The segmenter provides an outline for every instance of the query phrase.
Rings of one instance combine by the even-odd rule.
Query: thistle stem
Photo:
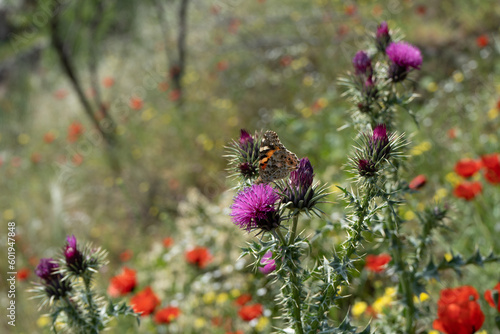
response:
[[[90,278],[88,277],[84,277],[83,279],[85,287],[85,292],[87,300],[89,313],[90,313],[91,322],[92,330],[96,333],[98,333],[98,329],[97,331],[99,320],[99,316],[96,311],[95,308],[93,301],[93,297],[92,292],[90,286]]]
[[[296,234],[298,223],[298,214],[295,214],[293,217],[292,225],[291,229],[290,238],[288,244],[289,245],[295,243]]]
[[[393,258],[396,266],[401,272],[401,281],[402,295],[406,302],[406,311],[405,309],[406,320],[405,333],[414,334],[415,330],[413,322],[415,314],[415,307],[413,299],[413,291],[412,291],[410,275],[405,265],[402,252],[403,246],[398,234],[399,228],[399,222],[397,222],[398,218],[392,207],[391,211],[388,215],[389,217],[389,227],[392,232],[391,238]]]
[[[279,241],[280,239],[281,244],[284,245],[286,244],[286,240],[281,231],[280,228],[277,228],[272,231],[274,232],[273,234]]]

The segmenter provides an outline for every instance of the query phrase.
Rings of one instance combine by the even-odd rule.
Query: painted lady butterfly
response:
[[[256,184],[263,183],[268,183],[286,177],[293,170],[298,169],[299,161],[295,154],[285,148],[283,144],[281,143],[277,134],[273,131],[267,131],[264,135],[260,148],[259,165],[259,176],[255,182]]]

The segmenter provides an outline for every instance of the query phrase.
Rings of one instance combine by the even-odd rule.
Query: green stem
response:
[[[297,214],[293,216],[292,226],[291,229],[290,238],[288,244],[289,245],[295,243],[296,234],[298,223],[298,218],[299,214]]]
[[[92,292],[90,288],[90,278],[86,277],[83,278],[84,281],[86,298],[87,298],[89,312],[90,314],[92,330],[92,333],[98,333],[99,316],[96,311],[95,308],[93,301],[93,297]]]
[[[286,240],[281,231],[280,228],[277,228],[272,231],[274,232],[273,234],[279,241],[280,239],[281,244],[284,245],[286,244]]]
[[[348,258],[357,250],[359,244],[358,240],[361,233],[363,224],[367,214],[369,205],[370,198],[372,198],[372,188],[368,188],[362,203],[356,224],[353,226],[354,234],[350,239],[351,241],[348,246],[345,250],[345,257]],[[332,289],[330,286],[322,295],[321,298],[317,304],[318,308],[316,312],[316,318],[311,325],[311,333],[316,333],[321,325],[323,317],[324,315],[330,307],[331,302],[328,302],[330,298],[334,297],[337,292],[336,289]],[[343,277],[342,275],[337,275],[334,282],[334,286],[337,287],[341,284]]]
[[[415,314],[415,307],[413,299],[413,291],[411,285],[410,273],[408,271],[404,261],[402,252],[403,246],[401,240],[398,236],[399,226],[399,222],[395,221],[393,217],[397,220],[399,219],[394,211],[394,208],[390,208],[392,212],[389,212],[389,227],[392,232],[391,239],[394,263],[401,273],[401,281],[402,293],[406,303],[406,328],[405,333],[414,334],[415,330],[413,322]]]
[[[294,265],[293,260],[287,266],[292,269],[289,272],[290,284],[291,294],[293,299],[292,312],[293,320],[294,318],[295,332],[297,334],[304,334],[302,323],[301,307],[302,303],[301,296],[301,290],[296,269],[294,271],[292,266]]]
[[[67,296],[63,298],[63,299],[69,310],[69,311],[70,312],[66,311],[68,319],[72,319],[70,320],[72,321],[67,324],[72,327],[76,325],[80,330],[85,329],[92,327],[92,326],[88,324],[86,320],[82,317],[79,311],[74,304]]]

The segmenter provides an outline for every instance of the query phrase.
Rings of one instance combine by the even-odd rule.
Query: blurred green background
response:
[[[6,235],[8,221],[16,221],[17,267],[30,270],[28,280],[18,282],[16,334],[47,331],[34,302],[27,300],[30,280],[37,281],[32,271],[41,257],[54,256],[62,248],[65,236],[71,234],[109,250],[109,262],[99,283],[105,291],[110,277],[124,264],[138,270],[140,286],[155,285],[163,300],[188,304],[173,332],[222,333],[226,330],[213,326],[207,313],[196,306],[208,291],[257,291],[267,284],[266,278],[234,264],[247,236],[234,227],[228,215],[232,184],[226,180],[224,146],[244,128],[248,130],[273,129],[287,147],[301,157],[309,156],[319,181],[347,186],[349,177],[343,169],[357,133],[350,123],[349,108],[336,79],[351,69],[351,57],[371,42],[377,25],[383,20],[422,50],[424,62],[421,70],[412,74],[414,90],[421,96],[410,105],[418,120],[418,126],[403,109],[398,116],[399,131],[409,133],[413,143],[409,158],[411,169],[403,172],[408,181],[420,173],[428,177],[427,187],[410,199],[405,218],[411,222],[413,210],[438,200],[451,206],[450,230],[436,237],[438,255],[454,249],[470,255],[477,244],[484,253],[494,248],[499,253],[500,213],[499,187],[483,182],[483,195],[469,203],[450,195],[458,177],[453,172],[454,163],[462,157],[476,158],[485,153],[499,152],[500,48],[500,7],[497,1],[464,0],[431,2],[406,0],[373,1],[167,0],[0,1],[0,164],[2,235]],[[498,268],[470,268],[461,279],[452,273],[438,287],[472,283],[476,288],[492,288],[500,278]],[[183,252],[194,245],[208,246],[215,258],[211,268],[202,273],[179,275],[179,267],[186,267]],[[339,217],[342,213],[342,202],[324,209],[335,227],[328,242],[323,240],[318,247],[332,250],[342,237]],[[115,332],[166,332],[146,321],[138,328],[125,320],[116,324]],[[160,248],[164,237],[174,237],[175,247],[169,251]],[[270,326],[245,325],[253,332],[270,331]],[[483,327],[494,333],[491,315]],[[133,257],[123,262],[122,252],[130,251]],[[204,283],[197,288],[190,285],[195,278]],[[211,275],[207,287],[201,277]],[[6,305],[6,293],[2,293],[0,301]],[[311,230],[322,223],[311,221]],[[494,312],[483,303],[483,312]],[[267,306],[271,316],[278,309]],[[8,272],[4,260],[0,271]],[[231,304],[219,304],[231,311]],[[6,237],[0,243],[6,250]]]

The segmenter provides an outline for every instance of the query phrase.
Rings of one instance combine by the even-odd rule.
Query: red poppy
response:
[[[491,290],[487,290],[484,295],[485,300],[486,300],[491,307],[496,308],[500,313],[500,297],[497,296],[500,296],[500,282]],[[496,303],[493,297],[493,290],[497,290],[496,291],[497,298]]]
[[[122,262],[126,262],[130,260],[132,257],[133,256],[133,252],[132,251],[127,249],[121,253],[120,254],[120,259]]]
[[[124,267],[119,275],[115,276],[111,278],[109,287],[108,288],[108,294],[112,297],[116,297],[123,296],[134,290],[137,284],[136,274],[135,270]]]
[[[477,37],[476,42],[479,47],[482,48],[488,45],[489,44],[489,40],[488,36],[484,35],[481,35]]]
[[[131,109],[135,110],[139,110],[143,108],[143,101],[141,98],[137,97],[132,97],[129,102],[129,105]]]
[[[47,132],[44,136],[43,138],[44,142],[48,143],[52,143],[55,139],[55,137],[54,133],[50,132]]]
[[[384,270],[386,265],[390,262],[392,258],[389,254],[383,253],[384,254],[377,255],[373,255],[371,254],[366,256],[365,268],[368,270],[375,272],[380,272]]]
[[[354,4],[350,4],[344,7],[346,8],[344,10],[346,15],[351,16],[355,14],[357,10],[356,6]]]
[[[197,247],[187,252],[186,253],[186,259],[188,263],[195,265],[200,268],[204,268],[212,259],[212,256],[207,248],[203,247]]]
[[[33,164],[37,164],[41,161],[42,157],[40,153],[37,152],[33,152],[30,158],[30,159]]]
[[[103,85],[108,88],[113,86],[115,82],[115,80],[111,77],[105,77],[102,81]]]
[[[468,178],[472,176],[478,172],[480,170],[481,166],[481,162],[476,160],[465,158],[460,160],[456,163],[456,164],[454,169],[457,174],[463,177]]]
[[[78,140],[84,131],[83,125],[80,123],[76,121],[72,123],[71,123],[68,128],[68,135],[67,140],[72,143]]]
[[[500,163],[499,154],[497,153],[491,153],[493,154],[488,154],[481,156],[481,161],[483,166],[488,169],[495,169],[500,168]]]
[[[476,290],[470,286],[465,286],[449,289],[444,289],[441,291],[440,298],[438,302],[438,310],[437,314],[438,318],[433,323],[433,328],[447,334],[469,334],[474,333],[480,329],[484,321],[485,317],[476,300],[479,296]]]
[[[174,90],[172,90],[169,94],[169,99],[172,101],[176,101],[180,98],[181,94],[181,91],[178,89]]]
[[[23,281],[27,279],[30,273],[30,270],[27,268],[22,268],[17,271],[17,279],[18,277],[19,281]]]
[[[168,324],[170,323],[177,318],[180,314],[181,313],[179,308],[173,306],[169,306],[159,310],[155,313],[155,317],[154,318],[156,323],[161,324]]]
[[[422,16],[426,14],[427,10],[427,7],[424,5],[418,5],[415,10],[418,15],[422,15]]]
[[[499,156],[496,152],[491,154],[483,155],[481,158],[482,163],[486,170],[484,175],[487,181],[493,184],[499,184],[500,182],[500,161]]]
[[[130,303],[135,313],[141,313],[141,316],[145,316],[153,313],[156,308],[160,303],[159,299],[149,286],[139,292],[131,298]]]
[[[221,72],[226,70],[229,66],[229,62],[226,60],[222,60],[217,63],[217,70]]]
[[[486,169],[484,176],[487,181],[492,184],[500,184],[500,168],[498,169]]]
[[[409,183],[409,188],[415,190],[417,190],[421,188],[426,184],[427,180],[426,176],[422,174],[421,174],[417,176]]]
[[[293,59],[290,55],[286,55],[280,58],[280,65],[283,67],[287,67],[292,63]]]
[[[261,304],[257,303],[258,304],[248,305],[242,306],[238,312],[239,315],[242,320],[246,321],[250,321],[256,318],[261,316],[263,313],[263,308]]]
[[[241,307],[242,306],[246,304],[252,300],[252,295],[248,294],[243,294],[239,296],[235,301],[236,304]]]
[[[454,128],[450,128],[447,133],[448,137],[451,139],[455,139],[457,135],[456,134],[456,129]]]
[[[240,330],[239,330],[232,332],[231,331],[224,333],[227,334],[244,334],[244,332]]]
[[[174,241],[172,237],[165,237],[162,241],[163,245],[165,248],[169,248],[173,245]]]
[[[477,195],[482,192],[482,187],[481,183],[477,181],[473,182],[469,182],[465,181],[456,186],[453,192],[454,195],[458,198],[462,198],[466,200],[470,200],[472,199]]]

